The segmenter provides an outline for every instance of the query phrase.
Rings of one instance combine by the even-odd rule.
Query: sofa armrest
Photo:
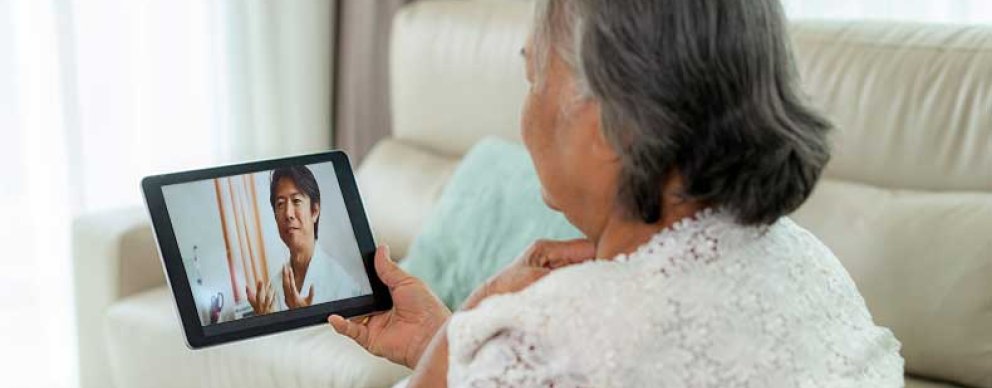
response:
[[[80,367],[80,381],[83,388],[111,386],[103,329],[103,318],[109,306],[124,297],[164,284],[164,276],[147,216],[143,208],[127,208],[79,216],[73,223],[73,270]]]

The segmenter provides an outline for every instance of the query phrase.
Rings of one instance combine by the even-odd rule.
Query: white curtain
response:
[[[984,24],[992,23],[992,1],[988,0],[782,0],[790,18],[812,19],[863,19],[909,21],[918,22]]]
[[[79,373],[76,358],[69,230],[73,218],[84,213],[140,204],[139,178],[147,174],[326,149],[330,146],[333,2],[322,0],[291,1],[193,0],[145,1],[121,0],[0,0],[0,248],[0,361],[3,387],[69,387],[77,385]]]

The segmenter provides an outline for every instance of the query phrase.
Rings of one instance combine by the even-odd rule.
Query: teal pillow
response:
[[[445,188],[435,208],[401,264],[405,270],[424,280],[446,305],[454,309],[480,284],[507,265],[537,239],[571,239],[583,236],[561,214],[550,209],[542,200],[539,182],[528,152],[519,144],[493,138],[487,138],[479,142],[468,151]]]

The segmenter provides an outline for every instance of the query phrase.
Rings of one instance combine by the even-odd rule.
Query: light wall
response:
[[[992,23],[992,1],[986,0],[827,0],[781,0],[790,18],[803,19],[840,19],[844,20],[859,19],[891,20],[921,22],[952,23]]]

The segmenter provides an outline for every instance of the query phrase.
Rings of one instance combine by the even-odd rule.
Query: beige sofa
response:
[[[837,123],[834,158],[813,198],[794,217],[834,249],[858,284],[879,324],[890,327],[902,342],[910,387],[944,387],[938,380],[992,388],[992,28],[861,23],[837,24],[798,22],[792,28],[800,72],[813,101]],[[359,169],[360,185],[378,241],[390,244],[396,257],[402,257],[432,208],[462,153],[483,136],[493,135],[518,140],[518,113],[525,87],[521,60],[517,54],[531,20],[529,1],[419,1],[404,9],[395,20],[391,65],[394,135],[378,144]],[[410,371],[370,355],[326,327],[316,327],[195,352],[186,350],[143,210],[128,209],[80,217],[75,224],[75,269],[83,387],[270,387],[387,386]]]

